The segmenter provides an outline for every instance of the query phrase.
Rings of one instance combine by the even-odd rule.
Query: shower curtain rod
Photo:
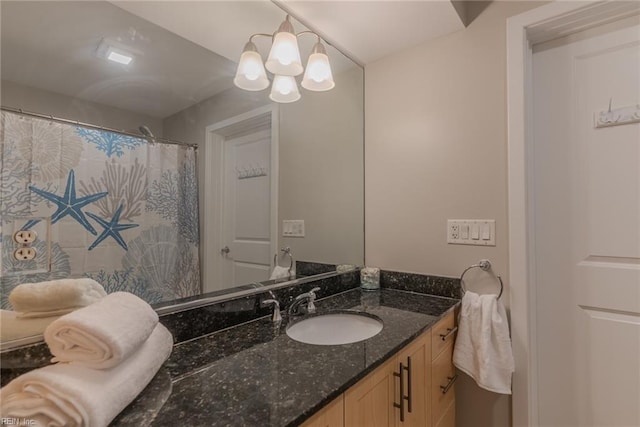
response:
[[[157,143],[164,144],[177,145],[191,147],[197,150],[198,146],[199,145],[160,137],[150,137],[143,135],[125,131],[91,124],[85,123],[79,121],[56,117],[39,113],[27,111],[17,108],[5,106],[0,106],[1,110],[18,114],[52,121],[65,124],[70,124],[96,130],[99,130],[116,133],[136,138],[150,140],[151,144]]]

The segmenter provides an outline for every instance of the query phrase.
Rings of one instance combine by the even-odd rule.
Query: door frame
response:
[[[601,1],[554,2],[507,19],[507,55],[508,171],[509,265],[510,301],[512,342],[516,366],[513,381],[512,420],[514,426],[538,426],[538,406],[536,322],[535,231],[533,184],[535,179],[533,165],[533,70],[532,65],[534,44],[558,38],[637,14],[640,8],[637,2]]]
[[[203,196],[202,247],[202,274],[203,292],[221,289],[222,283],[222,259],[220,255],[220,249],[223,243],[221,230],[223,225],[221,214],[212,215],[218,212],[217,207],[221,206],[224,194],[223,183],[223,171],[221,165],[223,161],[223,146],[228,136],[235,134],[241,131],[269,124],[271,129],[270,170],[270,233],[271,237],[270,248],[270,253],[277,253],[278,233],[278,193],[279,171],[279,110],[277,105],[267,105],[210,125],[206,127],[205,144],[201,153],[203,157],[204,170],[203,187]]]

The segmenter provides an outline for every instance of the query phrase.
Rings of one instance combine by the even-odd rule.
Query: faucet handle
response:
[[[316,312],[316,308],[314,302],[316,298],[316,294],[314,294],[322,289],[318,287],[314,287],[311,291],[308,292],[309,296],[309,299],[307,307],[307,311],[312,314]]]
[[[261,302],[263,306],[270,304],[274,305],[274,309],[272,319],[273,322],[280,322],[282,319],[280,312],[280,302],[275,299],[268,299]]]

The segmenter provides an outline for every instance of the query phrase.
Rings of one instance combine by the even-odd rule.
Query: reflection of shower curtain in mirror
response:
[[[0,158],[1,173],[0,192],[0,212],[2,224],[1,308],[10,308],[7,297],[12,288],[21,283],[41,281],[69,277],[91,277],[103,285],[107,292],[129,291],[152,303],[201,293],[199,270],[198,246],[199,242],[196,155],[194,148],[164,144],[150,144],[144,139],[2,112]],[[37,218],[51,218],[50,271],[43,271],[38,267],[47,265],[47,237],[39,235],[33,246],[37,251],[36,259],[29,261],[17,261],[13,255],[16,246],[11,237],[15,229],[45,229],[46,221]]]

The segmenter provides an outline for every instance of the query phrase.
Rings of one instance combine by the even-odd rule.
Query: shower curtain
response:
[[[199,259],[198,197],[195,150],[191,147],[154,143],[142,138],[39,119],[3,111],[0,118],[0,215],[2,255],[0,267],[1,308],[10,309],[7,297],[17,284],[72,277],[90,277],[102,284],[107,292],[124,291],[132,292],[150,303],[191,296],[201,293]],[[21,246],[12,241],[16,230],[37,230],[38,236],[32,247],[37,251],[34,260],[15,260],[14,251]]]

